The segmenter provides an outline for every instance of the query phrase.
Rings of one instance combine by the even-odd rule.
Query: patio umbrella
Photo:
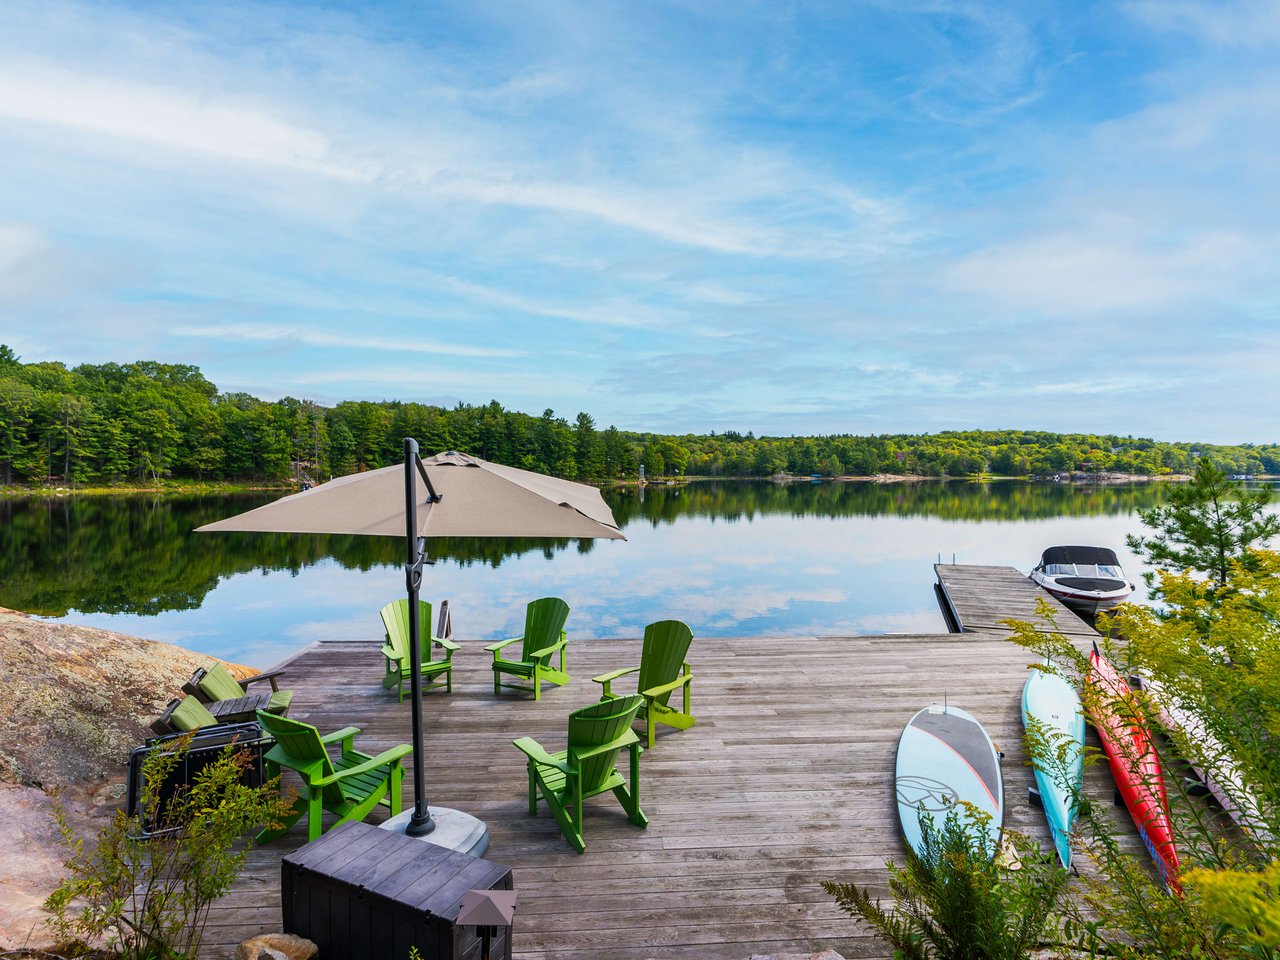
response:
[[[410,611],[417,611],[427,537],[518,537],[625,539],[597,488],[494,463],[453,451],[422,459],[414,439],[404,438],[405,464],[341,477],[242,514],[198,527],[198,532],[231,532],[319,533],[403,536],[406,542],[406,584]],[[415,806],[405,833],[424,837],[435,828],[427,802],[422,751],[421,646],[419,617],[409,616]]]

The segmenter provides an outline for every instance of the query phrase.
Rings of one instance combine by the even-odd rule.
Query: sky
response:
[[[1278,441],[1275,393],[1280,367],[1280,8],[1273,0],[989,0],[385,2],[297,3],[0,2],[0,337],[26,362],[94,363],[143,359],[195,364],[221,389],[270,398],[488,403],[653,432],[886,433],[1011,427],[1230,443]]]

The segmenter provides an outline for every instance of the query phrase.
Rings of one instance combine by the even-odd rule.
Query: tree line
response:
[[[146,362],[67,365],[57,362],[23,363],[8,346],[0,344],[0,484],[155,482],[168,477],[204,481],[281,481],[301,477],[316,481],[400,462],[403,436],[416,437],[425,451],[457,450],[501,463],[571,479],[602,480],[636,478],[642,466],[648,477],[713,476],[766,477],[781,474],[827,477],[876,474],[964,476],[986,473],[1008,476],[1111,473],[1150,475],[1191,472],[1202,456],[1228,474],[1280,474],[1280,445],[1168,443],[1142,438],[1020,430],[951,431],[928,435],[773,437],[735,432],[677,435],[598,428],[591,414],[580,411],[571,422],[548,408],[539,416],[507,409],[496,401],[447,407],[400,401],[343,401],[331,407],[290,397],[269,402],[241,392],[222,392],[193,365]]]

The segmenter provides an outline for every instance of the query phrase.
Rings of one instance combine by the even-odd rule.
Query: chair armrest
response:
[[[547,647],[532,651],[530,654],[530,660],[534,660],[542,657],[549,656],[556,651],[564,647],[567,643],[567,636],[565,631],[562,631],[558,641]]]
[[[359,764],[314,781],[314,786],[324,786],[398,762],[403,757],[412,752],[412,747],[406,743],[383,752],[378,755]]]
[[[339,741],[343,741],[343,748],[344,752],[349,751],[352,747],[353,737],[361,732],[361,728],[352,726],[349,726],[320,737],[321,743],[327,745]]]
[[[677,689],[689,683],[692,679],[691,673],[685,673],[669,683],[653,687],[640,692],[642,696],[652,699]]]
[[[448,651],[453,652],[460,649],[460,644],[448,638],[433,637],[433,642],[438,646]]]
[[[516,637],[486,645],[482,648],[486,651],[494,652],[496,657],[496,652],[513,643],[523,640],[523,637]]]
[[[396,649],[388,643],[389,644],[383,644],[380,650],[381,654],[389,661],[398,661],[402,659],[402,657]]]
[[[275,679],[284,675],[286,671],[283,669],[266,672],[238,681],[243,689],[247,691],[248,685],[264,680],[269,681],[273,691],[278,691],[278,685]]]
[[[636,672],[641,668],[637,667],[624,668],[616,670],[590,678],[594,682],[607,684],[626,674]]]
[[[561,771],[567,775],[574,775],[575,773],[567,764],[553,759],[537,741],[529,737],[525,737],[513,741],[513,745],[526,754],[531,760],[540,765],[552,767]]]
[[[592,757],[598,754],[613,750],[639,742],[640,737],[632,730],[628,729],[625,733],[618,738],[610,742],[583,750],[574,750],[573,755],[580,760]]]

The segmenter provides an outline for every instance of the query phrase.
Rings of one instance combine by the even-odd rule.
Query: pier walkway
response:
[[[961,632],[1009,633],[1001,621],[1011,618],[1035,624],[1042,631],[1055,630],[1074,640],[1095,640],[1099,636],[1095,630],[1024,574],[1012,567],[950,564],[936,564],[937,585],[935,589],[950,631]],[[1054,624],[1050,624],[1036,611],[1039,600],[1047,601],[1054,612]]]
[[[660,727],[659,742],[642,757],[642,805],[651,822],[646,831],[631,825],[609,794],[586,802],[584,855],[566,845],[549,814],[527,815],[525,766],[511,739],[532,734],[553,750],[562,746],[567,714],[599,696],[590,676],[639,661],[639,640],[573,640],[568,648],[572,683],[545,691],[541,701],[515,694],[493,695],[488,655],[473,641],[455,655],[454,693],[425,695],[428,799],[478,815],[492,831],[488,859],[512,866],[518,897],[514,955],[529,960],[642,960],[646,958],[746,958],[755,953],[837,950],[846,957],[884,957],[887,950],[840,911],[819,886],[821,880],[852,880],[887,894],[884,860],[903,858],[893,794],[894,755],[900,730],[915,711],[944,697],[978,717],[1003,752],[1007,825],[1048,843],[1044,817],[1026,798],[1032,777],[1022,748],[1019,698],[1029,659],[1003,632],[946,635],[762,639],[695,639],[691,652],[695,727],[683,733]],[[364,729],[356,744],[371,753],[410,740],[410,707],[382,688],[378,641],[316,643],[286,662],[288,686],[296,691],[291,715],[327,730],[351,724]],[[241,938],[280,927],[280,856],[302,844],[306,831],[300,823],[286,838],[253,851],[243,877],[212,912],[205,956],[229,959]],[[1104,764],[1090,768],[1091,793],[1111,796]],[[412,787],[407,776],[403,796],[411,803]]]

